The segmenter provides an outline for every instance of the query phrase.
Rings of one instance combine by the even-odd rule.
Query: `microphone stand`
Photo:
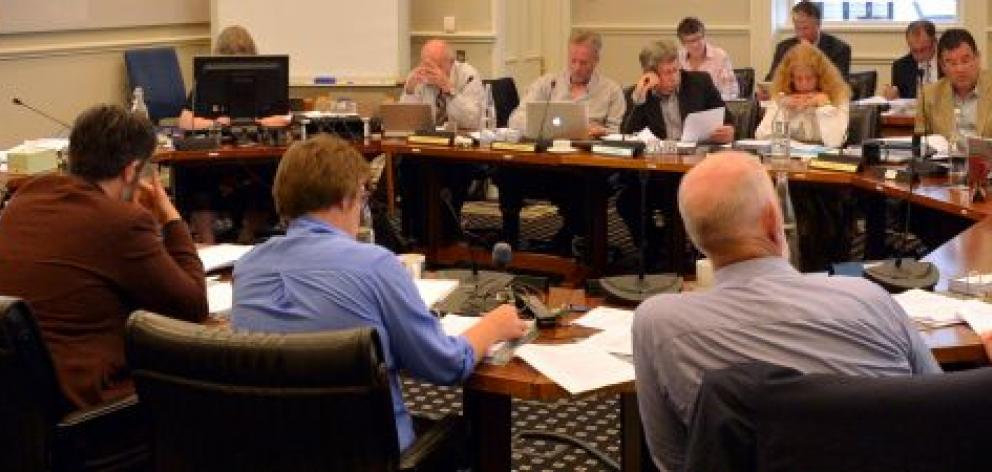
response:
[[[632,304],[640,303],[656,294],[663,293],[674,293],[680,291],[682,286],[682,278],[674,274],[647,274],[646,259],[647,236],[646,232],[647,222],[647,186],[649,179],[649,174],[647,168],[643,167],[638,171],[638,179],[640,187],[640,225],[639,229],[640,243],[638,250],[638,271],[636,275],[624,275],[600,278],[600,284],[605,292],[614,298]],[[621,135],[633,111],[631,111],[621,125]]]
[[[926,137],[929,132],[928,120],[925,113],[925,102],[923,82],[923,70],[919,68],[918,93],[918,99],[921,104],[920,110],[924,118],[924,137],[922,141],[923,152],[912,152],[909,168],[909,183],[908,192],[910,197],[906,203],[907,208],[902,236],[902,246],[896,251],[897,257],[893,260],[888,260],[871,268],[865,269],[864,274],[867,279],[873,281],[892,293],[900,293],[913,288],[933,290],[939,278],[939,270],[933,263],[922,261],[906,256],[906,249],[910,230],[911,210],[912,206],[911,199],[914,189],[913,185],[916,179],[917,160],[927,153]]]

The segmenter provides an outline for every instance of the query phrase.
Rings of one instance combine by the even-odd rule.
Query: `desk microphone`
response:
[[[45,118],[50,121],[55,123],[59,125],[64,129],[71,130],[72,126],[67,123],[52,116],[34,107],[23,102],[20,98],[16,97],[12,97],[11,103],[17,106],[23,107]]]
[[[547,143],[544,143],[544,134],[546,122],[546,117],[553,94],[557,83],[556,79],[552,79],[549,93],[544,105],[541,120],[541,125],[539,129],[539,132],[536,138],[536,151],[542,151],[547,148]]]
[[[505,271],[512,260],[512,248],[508,243],[501,241],[493,245],[492,254],[492,263],[495,268],[500,271]]]

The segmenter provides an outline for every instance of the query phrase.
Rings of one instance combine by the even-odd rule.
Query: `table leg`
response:
[[[441,217],[442,205],[446,205],[441,200],[440,195],[441,189],[439,163],[428,159],[421,160],[424,181],[423,193],[420,197],[426,204],[422,207],[426,213],[426,233],[427,257],[428,261],[437,261],[441,243]]]
[[[864,256],[865,260],[878,260],[887,257],[885,253],[885,240],[887,224],[886,203],[886,197],[882,194],[873,192],[863,191],[858,199],[865,215],[865,252]]]
[[[620,394],[621,436],[621,470],[625,472],[642,471],[656,471],[646,444],[639,414],[636,392],[629,392]]]
[[[605,273],[608,256],[608,203],[607,186],[604,176],[597,172],[585,172],[585,208],[590,216],[587,220],[588,225],[586,229],[590,250],[590,264],[592,268],[592,276],[599,276]]]
[[[385,153],[384,169],[386,186],[388,216],[395,216],[395,202],[396,198],[395,191],[395,174],[393,154],[389,152]]]
[[[464,414],[469,426],[469,449],[471,456],[472,470],[476,472],[491,471],[505,472],[511,470],[511,398],[507,395],[476,391],[470,388],[463,388]]]

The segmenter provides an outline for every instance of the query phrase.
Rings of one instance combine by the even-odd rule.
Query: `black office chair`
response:
[[[163,119],[178,117],[185,105],[186,99],[185,85],[175,50],[171,47],[155,48],[133,49],[125,51],[124,56],[127,75],[127,95],[129,100],[135,87],[142,87],[145,101],[150,117],[154,123],[159,123]]]
[[[734,139],[749,139],[753,138],[757,127],[759,123],[758,120],[760,105],[753,98],[749,99],[725,100],[726,107],[732,118],[735,131]]]
[[[686,458],[686,471],[830,471],[847,470],[870,471],[992,471],[992,455],[987,453],[992,427],[992,368],[933,375],[889,377],[855,377],[836,375],[803,375],[796,370],[764,363],[750,363],[706,373],[696,403]]]
[[[462,433],[454,417],[445,417],[426,432],[421,432],[412,446],[400,454],[385,361],[376,329],[369,328],[290,335],[236,333],[189,323],[146,312],[134,312],[126,325],[126,349],[138,392],[150,415],[154,432],[153,457],[157,470],[228,470],[251,471],[312,470],[358,471],[447,470],[453,458],[447,449]]]
[[[733,71],[736,77],[738,83],[739,91],[738,97],[742,99],[749,99],[754,95],[755,79],[755,70],[750,67],[746,68],[742,68],[734,69]]]
[[[860,72],[853,72],[849,74],[848,81],[852,90],[852,101],[871,97],[875,95],[877,84],[877,71],[864,71]]]
[[[858,145],[869,139],[876,139],[881,137],[881,110],[880,106],[874,105],[851,105],[849,116],[849,124],[847,132],[846,146]]]
[[[519,96],[513,77],[503,77],[496,79],[487,79],[482,82],[492,85],[493,97],[496,109],[497,123],[497,127],[506,127],[510,115],[519,104]]]
[[[0,297],[0,471],[64,471],[141,470],[148,465],[148,433],[145,420],[134,396],[89,409],[74,411],[61,392],[49,352],[41,337],[36,321],[26,303],[16,298]]]

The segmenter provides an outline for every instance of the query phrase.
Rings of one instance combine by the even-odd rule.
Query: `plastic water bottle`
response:
[[[770,162],[773,168],[787,168],[790,157],[790,140],[791,136],[789,119],[785,106],[785,94],[780,92],[776,99],[776,113],[773,118],[772,129],[772,136],[770,146]]]
[[[131,110],[132,114],[139,114],[147,118],[149,117],[148,110],[144,99],[142,87],[135,87],[133,91]]]
[[[968,137],[971,133],[964,128],[962,109],[956,106],[954,110],[955,122],[954,132],[951,138],[948,151],[949,157],[948,184],[953,187],[963,188],[967,186],[967,161],[969,153]]]
[[[486,93],[485,105],[480,118],[479,130],[480,136],[480,147],[488,148],[495,139],[496,117],[495,105],[491,85],[487,83],[485,86],[485,95]]]
[[[784,224],[784,231],[787,243],[789,247],[789,260],[792,265],[798,269],[801,261],[798,243],[798,231],[797,222],[789,190],[789,183],[787,173],[783,171],[778,171],[775,178],[776,190],[780,202]]]
[[[359,229],[357,236],[357,240],[371,244],[375,244],[375,238],[373,226],[373,218],[370,204],[366,202],[362,208]]]

